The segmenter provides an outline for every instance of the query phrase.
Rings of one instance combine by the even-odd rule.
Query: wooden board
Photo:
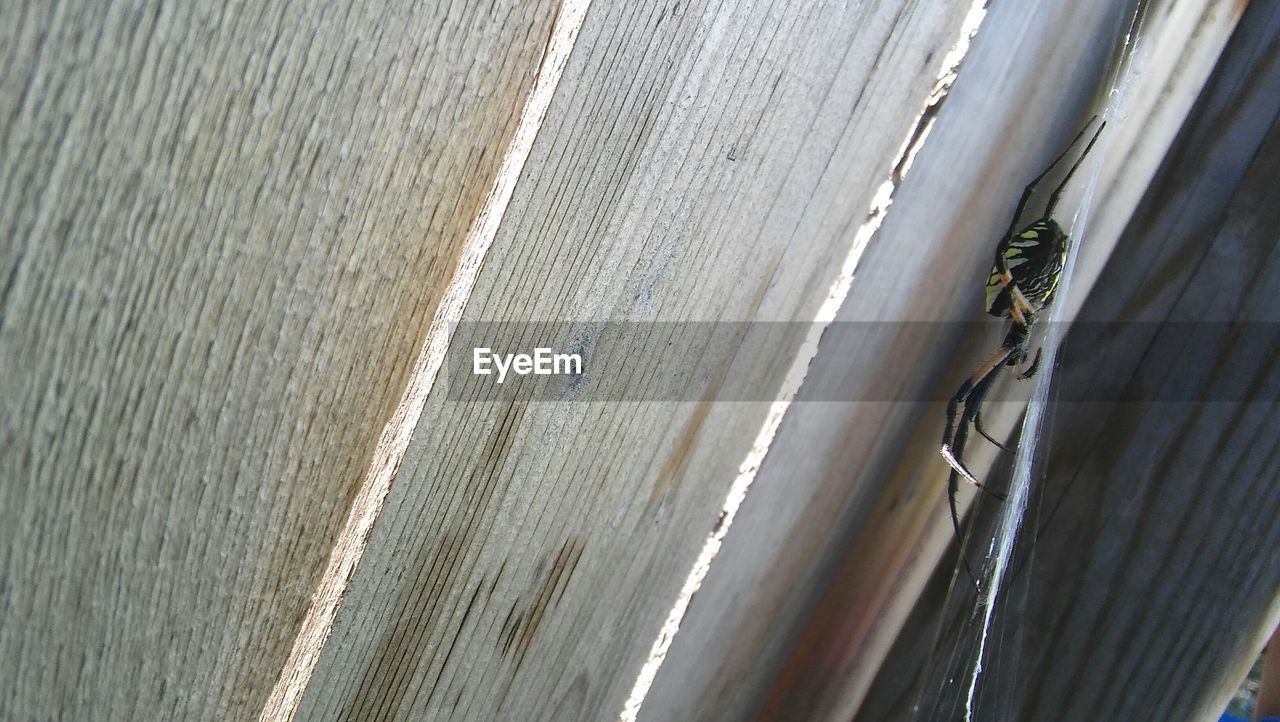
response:
[[[1002,231],[1023,184],[1049,161],[1080,123],[1118,30],[1126,21],[1125,9],[1110,3],[1041,3],[1031,12],[1024,6],[993,5],[947,101],[863,262],[869,269],[893,269],[856,278],[837,323],[943,322],[861,337],[855,331],[822,346],[802,388],[842,389],[843,398],[899,400],[793,405],[738,519],[682,626],[646,707],[646,719],[740,719],[762,710],[766,718],[849,719],[924,583],[952,536],[945,506],[945,469],[937,454],[942,407],[925,399],[944,399],[999,340],[996,327],[961,344],[960,337],[974,329],[947,322],[977,318],[992,245]],[[1092,259],[1107,255],[1136,200],[1129,185],[1145,186],[1238,15],[1234,3],[1156,4],[1148,16],[1144,71],[1104,138],[1094,216],[1072,289],[1089,287]],[[1054,83],[1044,83],[1045,67],[1054,68]],[[810,618],[821,599],[824,617]]]
[[[7,719],[253,719],[276,680],[382,426],[396,403],[458,249],[486,194],[541,56],[556,8],[553,2],[447,5],[164,3],[120,2],[8,2],[0,6],[0,44],[6,55],[0,82],[0,622],[0,717]]]
[[[1280,502],[1276,428],[1280,428],[1277,314],[1272,300],[1280,290],[1280,264],[1274,232],[1280,216],[1275,180],[1280,164],[1280,11],[1259,2],[1247,10],[1177,142],[1080,312],[1087,323],[1073,331],[1066,347],[1041,501],[1031,509],[1038,536],[1033,551],[1019,549],[1014,601],[997,608],[997,630],[976,701],[987,718],[1044,719],[1216,720],[1280,617]],[[901,720],[911,701],[950,720],[959,704],[957,691],[940,682],[944,665],[926,665],[928,647],[941,622],[944,651],[964,640],[964,614],[943,613],[936,583],[891,653],[857,720]]]
[[[898,401],[794,405],[643,709],[644,719],[849,718],[895,640],[901,645],[864,708],[893,702],[919,671],[920,637],[897,634],[949,538],[937,451],[938,390],[950,390],[990,341],[961,341],[991,244],[1023,183],[1075,131],[1126,8],[1099,0],[997,5],[905,182],[898,157],[962,25],[969,3],[877,2],[834,4],[599,3],[592,8],[449,354],[353,581],[332,631],[310,597],[372,464],[379,435],[401,396],[535,77],[556,9],[552,2],[402,8],[397,5],[174,7],[120,2],[0,7],[0,45],[9,52],[0,84],[0,596],[0,718],[286,719],[296,699],[263,703],[282,672],[305,687],[299,719],[615,719],[708,533],[725,528],[725,492],[754,473],[776,401],[805,376],[810,326],[852,280],[841,321],[943,321],[938,333],[827,337],[801,390]],[[1159,557],[1160,536],[1125,536],[1127,517],[1088,503],[1068,514],[1066,526],[1135,541],[1134,557],[1046,552],[1045,571],[1078,581],[1072,605],[1037,597],[1036,622],[1071,632],[1034,638],[1039,684],[996,688],[999,702],[1034,711],[1063,707],[1073,690],[1110,711],[1176,677],[1198,679],[1175,704],[1205,713],[1274,609],[1274,510],[1257,499],[1276,471],[1265,452],[1271,409],[1238,403],[1159,416],[1170,434],[1220,440],[1215,452],[1259,483],[1242,489],[1150,437],[1143,416],[1107,411],[1108,434],[1134,442],[1128,457],[1065,453],[1093,480],[1132,474],[1158,528],[1168,518],[1206,532]],[[1096,212],[1075,281],[1079,299],[1104,269],[1124,225],[1240,10],[1238,1],[1157,2],[1149,23],[1153,52],[1108,132]],[[1201,122],[1233,131],[1186,136],[1230,168],[1244,168],[1242,136],[1260,149],[1247,178],[1217,187],[1227,219],[1196,277],[1178,275],[1193,254],[1168,230],[1154,308],[1268,308],[1276,284],[1263,250],[1277,142],[1259,137],[1259,107],[1276,96],[1272,69],[1258,88],[1240,81]],[[1162,605],[1144,621],[1128,597],[1096,598],[1119,577],[1140,578],[1153,598],[1175,598],[1187,580],[1137,571],[1189,569],[1209,556],[1247,576],[1242,613],[1222,639],[1164,638],[1143,621],[1181,630],[1227,607],[1200,576],[1186,605]],[[521,350],[544,337],[587,355],[586,378],[495,387],[467,373],[473,341]],[[1207,488],[1248,519],[1247,534],[1213,534]],[[1093,640],[1127,676],[1089,675],[1077,639]],[[291,646],[332,632],[316,669],[285,663]],[[1227,363],[1270,393],[1268,366],[1223,353]],[[1144,476],[1142,449],[1160,447],[1176,473]],[[1147,211],[1194,206],[1175,181]],[[1241,74],[1275,61],[1274,49],[1236,55]],[[1256,274],[1247,294],[1222,296],[1240,265]],[[1121,306],[1149,298],[1102,274]],[[1090,613],[1111,615],[1119,626],[1084,628]],[[888,219],[869,247],[864,221]],[[1119,504],[1127,499],[1099,482],[1090,490]]]
[[[296,718],[300,719],[615,719],[697,553],[717,522],[723,500],[803,339],[761,327],[724,345],[701,349],[679,369],[693,377],[682,396],[644,400],[661,379],[641,378],[626,388],[632,400],[591,401],[591,383],[633,372],[598,355],[590,322],[626,322],[659,334],[653,323],[812,320],[934,82],[938,65],[958,34],[965,6],[902,2],[804,7],[643,2],[593,5],[468,307],[464,321],[560,321],[585,347],[589,379],[556,388],[550,399],[467,400],[482,393],[479,380],[445,374],[432,394]],[[715,403],[731,390],[760,389],[754,402]],[[619,353],[649,354],[656,347],[638,338]],[[527,327],[507,325],[509,344],[533,336]],[[457,342],[449,353],[469,358],[468,344]]]

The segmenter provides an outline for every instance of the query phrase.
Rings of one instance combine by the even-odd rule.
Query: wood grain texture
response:
[[[812,319],[934,81],[939,60],[956,37],[965,6],[905,2],[807,5],[644,2],[593,5],[466,313],[467,321],[742,321]],[[462,389],[434,390],[299,712],[300,719],[615,719],[700,546],[715,525],[727,490],[768,410],[767,402],[716,404],[729,388],[776,389],[796,352],[799,338],[768,339],[763,327],[688,361],[692,391],[680,401],[575,401],[582,389],[569,383],[551,400],[468,401],[479,381],[452,378]],[[585,328],[586,365],[604,364],[602,375],[628,372],[592,354],[594,340]],[[634,380],[639,396],[660,378]],[[514,326],[510,342],[533,333]]]
[[[1248,8],[1186,125],[1080,313],[1089,323],[1073,330],[1066,346],[1041,501],[1032,511],[1039,533],[1033,553],[1020,548],[1015,602],[999,607],[1001,623],[978,698],[984,718],[1043,719],[1215,720],[1280,618],[1280,425],[1277,314],[1273,300],[1280,289],[1280,258],[1275,243],[1280,204],[1275,182],[1280,165],[1280,14],[1275,6],[1257,2]],[[938,714],[923,719],[953,719],[957,692],[940,681],[946,665],[924,666],[929,640],[942,619],[944,657],[963,625],[934,592],[923,599],[858,716],[859,720],[919,719],[903,713],[912,699]]]
[[[1082,119],[1127,11],[1114,3],[1048,3],[1034,7],[994,4],[924,145],[862,264],[869,269],[894,269],[857,277],[836,322],[940,322],[932,335],[904,323],[901,333],[825,340],[809,371],[801,396],[821,397],[809,388],[842,389],[846,399],[898,399],[897,403],[793,404],[713,569],[695,600],[652,691],[644,719],[740,719],[757,713],[768,719],[849,719],[952,535],[945,509],[945,468],[937,454],[942,405],[924,400],[945,398],[998,341],[998,329],[960,341],[972,328],[949,322],[977,318],[991,250],[1023,185],[1063,146]],[[1155,3],[1144,31],[1147,47],[1141,75],[1104,137],[1094,215],[1072,288],[1087,289],[1136,203],[1130,184],[1146,185],[1238,15],[1236,3]],[[1001,429],[999,410],[1016,415],[1017,404],[990,404],[991,427]],[[1053,68],[1054,83],[1044,83],[1046,68]]]
[[[417,6],[406,4],[112,2],[6,2],[0,9],[0,139],[0,639],[0,717],[7,719],[253,719],[279,673],[351,497],[403,382],[466,230],[485,195],[537,66],[555,11],[554,2]]]

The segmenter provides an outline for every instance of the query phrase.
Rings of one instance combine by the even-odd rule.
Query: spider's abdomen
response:
[[[997,256],[986,286],[986,310],[990,315],[1001,317],[1010,315],[1012,296],[1004,271],[1012,278],[1012,282],[1036,311],[1051,301],[1062,273],[1067,249],[1067,238],[1058,224],[1049,217],[1034,222],[1021,231],[1003,240],[997,249]]]

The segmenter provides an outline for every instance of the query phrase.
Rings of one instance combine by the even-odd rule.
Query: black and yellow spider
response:
[[[1015,367],[1017,379],[1031,378],[1038,369],[1042,352],[1039,348],[1029,365],[1023,368],[1028,356],[1030,329],[1036,317],[1052,300],[1066,261],[1069,239],[1060,226],[1052,217],[1061,194],[1096,142],[1106,122],[1099,125],[1082,153],[1050,196],[1043,214],[1021,230],[1017,230],[1018,221],[1038,184],[1063,161],[1084,135],[1097,116],[1086,124],[1062,153],[1025,188],[1008,227],[996,249],[995,260],[986,285],[986,312],[992,316],[1009,318],[1010,324],[1002,344],[962,385],[948,403],[941,452],[951,468],[948,483],[949,508],[956,536],[961,537],[956,498],[960,477],[981,489],[982,485],[963,463],[963,453],[970,424],[989,441],[1003,449],[1008,449],[986,432],[982,425],[980,413],[983,399],[996,379],[1001,365]],[[957,427],[956,416],[961,403],[964,407]],[[966,560],[964,565],[973,577]]]

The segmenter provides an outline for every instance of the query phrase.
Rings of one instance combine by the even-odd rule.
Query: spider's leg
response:
[[[960,432],[964,436],[958,440],[962,442],[967,439],[967,429],[971,424],[990,440],[992,440],[979,428],[978,419],[981,413],[981,406],[987,394],[997,378],[997,374],[993,371],[981,380],[974,388],[965,402],[965,410],[960,421]],[[977,481],[970,474],[965,477],[978,489],[998,499],[1003,500],[1005,495],[990,491],[982,484]],[[962,455],[963,448],[957,448],[957,456]]]
[[[1014,322],[1024,327],[1029,326],[1026,316],[1020,307],[1017,301],[1017,297],[1021,295],[1015,284],[1011,288],[1016,296],[1014,302],[1010,307],[1010,316]]]
[[[1030,366],[1024,370],[1020,370],[1017,375],[1018,379],[1023,380],[1031,378],[1037,373],[1042,357],[1043,347],[1039,347],[1036,351],[1034,358]]]
[[[948,402],[946,409],[946,421],[941,443],[941,454],[952,468],[953,472],[960,471],[963,467],[952,453],[952,449],[956,444],[956,418],[959,405],[968,398],[976,382],[981,380],[982,367],[977,372],[964,382]],[[971,476],[965,471],[966,477]],[[961,437],[960,446],[963,442]]]
[[[1001,238],[1008,238],[1016,232],[1017,228],[1017,223],[1037,185],[1048,171],[1048,169],[1025,187],[1012,216],[1010,220],[1009,226]]]
[[[1039,310],[1026,297],[1017,284],[1003,257],[998,255],[996,263],[999,280],[1003,287],[1008,289],[1010,296],[1010,303],[1009,314],[1013,321],[1024,327],[1029,327],[1033,317]]]
[[[1007,284],[1011,294],[1010,314],[1014,321],[1024,327],[1029,327],[1035,314],[1038,310],[1025,296],[1009,274],[1009,280]]]
[[[1026,186],[1016,208],[1008,228],[1002,238],[1009,238],[1017,229],[1017,222],[1036,187],[1066,156],[1081,138],[1089,125],[1097,118],[1095,114],[1085,125],[1071,142],[1052,163]]]
[[[982,419],[981,412],[974,415],[974,426],[977,431],[981,435],[992,444],[1004,451],[1009,452],[1013,452],[1012,448],[994,438],[985,429]]]
[[[977,379],[977,383],[970,383],[972,379],[962,386],[962,391],[967,392],[963,400],[964,410],[953,440],[955,455],[948,457],[948,462],[952,464],[948,480],[948,504],[954,531],[959,549],[958,553],[966,573],[980,594],[981,589],[977,578],[964,553],[964,541],[961,529],[957,498],[960,477],[962,476],[976,487],[1000,500],[1005,500],[1005,495],[987,491],[960,462],[968,436],[968,428],[971,423],[977,428],[977,420],[979,416],[983,399],[997,377],[995,372],[1010,350],[1002,348],[991,360],[997,361],[986,374]],[[944,456],[948,455],[944,445]]]
[[[981,397],[994,379],[994,373],[1008,358],[1013,349],[1002,345],[963,383],[958,391],[948,402],[945,427],[940,452],[952,469],[976,486],[981,487],[980,483],[964,465],[961,460],[967,427],[980,407]],[[965,410],[958,428],[956,422],[957,409],[960,403],[965,403]],[[975,404],[972,397],[980,388],[981,392]]]
[[[947,447],[944,443],[943,453],[952,467],[949,474],[947,490],[948,494],[948,505],[959,556],[966,574],[979,593],[980,588],[977,578],[966,557],[957,500],[960,479],[962,475],[968,480],[976,484],[976,480],[972,476],[954,457],[950,456]],[[962,424],[952,440],[958,455],[963,453],[967,435],[967,425]]]
[[[1069,170],[1064,178],[1050,196],[1044,215],[1046,217],[1051,217],[1061,194],[1071,178],[1094,146],[1106,124],[1105,119],[1098,127],[1082,153]],[[1078,134],[1072,145],[1080,139]],[[1079,132],[1083,134],[1084,128]]]
[[[966,574],[973,585],[976,592],[980,595],[981,589],[976,575],[970,565],[965,554],[964,539],[962,534],[956,498],[956,494],[958,487],[958,475],[955,469],[950,472],[948,491],[948,498],[950,514],[957,545],[957,552]]]

